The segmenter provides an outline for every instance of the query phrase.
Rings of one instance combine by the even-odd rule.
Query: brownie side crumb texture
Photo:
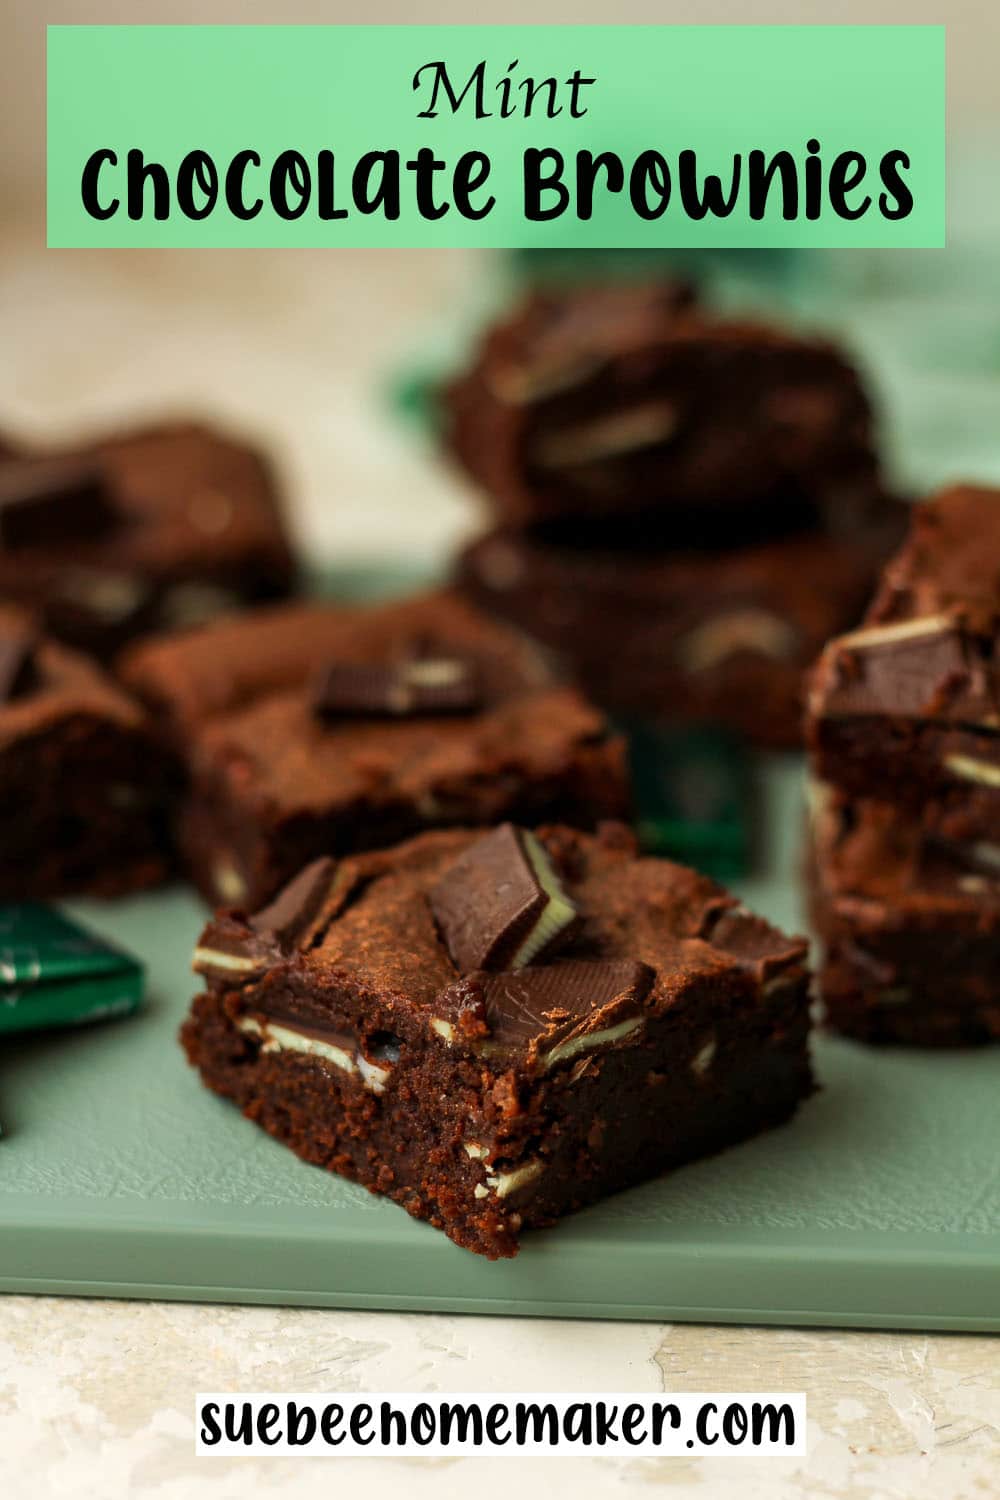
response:
[[[29,616],[4,606],[0,610],[0,639],[8,643],[27,630],[31,639],[30,672],[0,706],[0,801],[5,809],[3,857],[0,861],[0,897],[7,900],[43,899],[77,893],[116,897],[160,882],[173,866],[168,812],[177,786],[177,767],[159,743],[143,712],[87,658],[37,636]]]
[[[491,976],[460,975],[434,920],[428,897],[455,860],[483,837],[474,831],[428,833],[397,848],[342,861],[323,872],[325,899],[303,898],[309,915],[280,945],[260,922],[221,913],[202,936],[195,962],[208,981],[182,1031],[183,1046],[206,1083],[305,1159],[356,1180],[445,1231],[456,1243],[491,1258],[515,1254],[521,1229],[544,1225],[596,1199],[782,1122],[811,1090],[805,943],[776,933],[704,877],[665,862],[638,858],[628,832],[611,826],[596,837],[554,827],[541,830],[540,841],[580,919],[551,966]],[[531,1021],[532,1009],[510,1001],[568,965],[575,979],[598,969],[599,1009],[576,1018],[564,1008]]]
[[[848,800],[825,788],[814,793],[809,874],[812,919],[824,947],[819,973],[819,988],[828,1026],[864,1041],[930,1046],[968,1046],[1000,1040],[1000,865],[980,846],[957,845],[928,834],[920,825],[881,803]]]

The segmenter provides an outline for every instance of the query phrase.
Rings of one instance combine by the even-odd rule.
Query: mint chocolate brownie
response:
[[[42,637],[28,615],[0,605],[0,804],[3,808],[3,852],[0,861],[0,900],[24,901],[78,893],[115,896],[156,883],[165,876],[171,864],[168,807],[177,780],[172,757],[160,745],[144,712],[89,659]]]
[[[196,882],[212,902],[257,906],[308,861],[324,853],[342,854],[389,845],[429,827],[491,825],[507,817],[530,824],[558,819],[583,828],[628,811],[624,747],[601,713],[573,688],[555,682],[539,650],[514,631],[492,622],[450,592],[438,592],[379,607],[353,610],[324,634],[320,668],[307,678],[195,725],[186,739],[191,792],[182,818],[181,841]]]
[[[436,1226],[463,1247],[492,1258],[516,1254],[520,1230],[549,1223],[589,1202],[780,1124],[810,1092],[806,943],[784,937],[703,876],[664,861],[638,858],[627,830],[607,825],[595,836],[553,826],[532,834],[507,824],[486,834],[473,830],[428,832],[394,849],[310,864],[266,907],[252,916],[224,911],[208,924],[194,956],[206,984],[182,1030],[182,1043],[204,1082],[306,1160],[362,1183]]]
[[[847,511],[866,513],[880,491],[871,409],[856,371],[834,346],[756,323],[727,321],[692,308],[689,288],[670,282],[648,285],[602,285],[538,292],[487,332],[468,371],[452,385],[447,397],[450,447],[507,524],[616,522],[623,532],[636,515],[659,517],[673,546],[697,537],[726,545],[831,519],[840,525]]]
[[[812,676],[808,705],[807,736],[817,777],[850,795],[894,804],[947,840],[967,845],[986,844],[1000,856],[1000,490],[963,486],[946,490],[915,508],[908,539],[884,570],[883,581],[862,627],[829,643]]]
[[[815,796],[810,867],[812,920],[824,947],[818,986],[830,1027],[867,1042],[946,1046],[965,1046],[1000,1040],[1000,864],[925,833],[917,820],[900,817],[886,804],[845,799],[822,788]]]
[[[829,637],[859,621],[875,587],[879,568],[902,536],[905,506],[896,505],[849,537],[808,532],[723,552],[637,550],[619,546],[580,547],[509,528],[488,533],[467,547],[457,563],[458,582],[480,607],[522,628],[554,652],[599,704],[624,714],[721,725],[753,743],[780,748],[800,745],[804,675]]]
[[[0,596],[37,612],[49,633],[105,658],[140,633],[184,625],[245,603],[279,597],[290,591],[294,570],[274,480],[265,462],[252,448],[200,426],[177,424],[110,437],[72,452],[26,452],[0,457]]]

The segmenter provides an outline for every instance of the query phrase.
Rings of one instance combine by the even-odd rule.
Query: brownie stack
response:
[[[1000,491],[964,486],[946,490],[916,509],[907,540],[888,565],[863,627],[828,644],[814,672],[809,695],[807,736],[815,778],[811,852],[813,914],[825,947],[820,985],[830,1025],[867,1041],[966,1046],[1000,1038]]]
[[[450,449],[489,498],[498,525],[464,550],[457,567],[461,584],[481,605],[517,624],[551,649],[602,705],[619,712],[724,726],[756,744],[783,748],[800,743],[802,674],[827,639],[858,620],[870,596],[879,566],[900,538],[902,508],[884,492],[872,432],[872,412],[855,370],[833,346],[754,323],[724,320],[700,310],[686,285],[615,285],[533,293],[513,315],[487,332],[470,368],[446,393]]]

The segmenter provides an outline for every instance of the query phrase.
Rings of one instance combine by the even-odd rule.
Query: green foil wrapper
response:
[[[707,729],[668,729],[649,722],[632,720],[619,724],[627,736],[635,806],[635,826],[644,851],[671,858],[723,881],[746,875],[751,853],[752,797],[751,758],[746,750],[724,734]]]
[[[58,911],[39,904],[0,905],[0,1034],[86,1023],[132,1014],[142,1003],[145,974],[141,963],[73,922]]]

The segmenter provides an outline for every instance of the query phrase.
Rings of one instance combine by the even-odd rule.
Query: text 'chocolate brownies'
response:
[[[516,1253],[519,1232],[784,1121],[810,1091],[806,946],[773,930],[706,877],[663,861],[637,858],[631,834],[614,824],[594,836],[553,826],[532,834],[508,825],[491,831],[433,831],[387,851],[313,862],[266,908],[251,916],[223,911],[206,927],[194,960],[206,984],[182,1030],[183,1045],[205,1082],[304,1158],[362,1183],[445,1231],[457,1244],[492,1258]]]

